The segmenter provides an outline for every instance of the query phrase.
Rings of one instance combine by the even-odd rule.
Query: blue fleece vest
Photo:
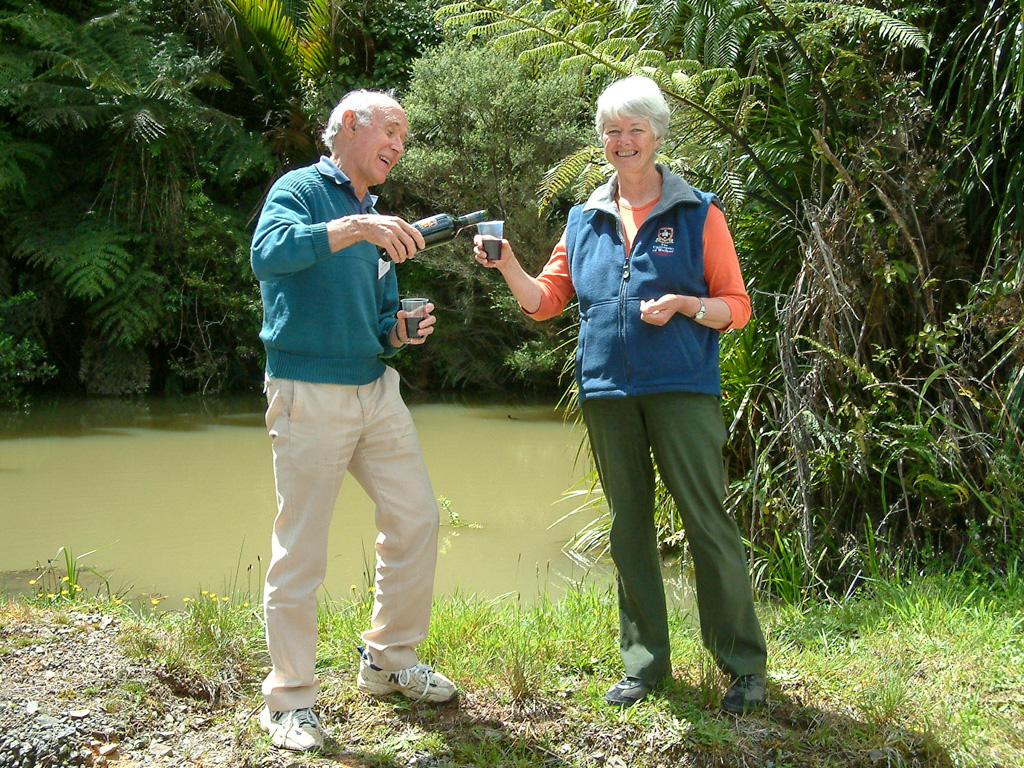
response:
[[[580,328],[574,369],[581,398],[618,397],[675,391],[697,392],[721,396],[719,357],[719,332],[676,313],[664,327],[645,323],[640,316],[640,302],[671,293],[706,297],[709,291],[704,275],[703,236],[709,205],[716,203],[716,196],[693,189],[697,203],[680,202],[661,213],[647,218],[637,232],[629,260],[626,256],[620,219],[604,211],[577,204],[570,212],[566,238],[570,275],[579,300]]]

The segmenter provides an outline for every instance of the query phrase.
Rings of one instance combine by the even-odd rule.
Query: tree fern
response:
[[[42,266],[71,297],[88,300],[101,298],[124,281],[131,269],[134,261],[132,254],[125,249],[126,237],[101,224],[88,222],[61,226],[61,222],[51,221],[47,227],[26,227],[24,221],[19,228],[20,236],[14,250],[15,255],[34,265]]]
[[[591,145],[579,149],[563,159],[545,173],[540,185],[540,202],[542,211],[547,211],[552,202],[560,197],[568,190],[572,191],[574,199],[581,200],[607,176],[607,165],[602,152],[599,148]]]
[[[13,196],[23,194],[28,189],[28,175],[31,169],[38,169],[52,156],[49,147],[44,144],[15,139],[0,126],[0,213],[9,205]]]
[[[297,87],[300,79],[297,32],[295,23],[278,0],[222,0],[223,4],[232,11],[236,20],[241,23],[255,44],[249,48],[249,56],[258,56],[262,64],[256,69],[266,73],[275,84]]]
[[[163,281],[161,277],[145,266],[132,269],[123,280],[90,305],[90,312],[95,326],[103,338],[116,345],[128,348],[143,345],[154,337],[161,316],[162,306],[160,299]]]

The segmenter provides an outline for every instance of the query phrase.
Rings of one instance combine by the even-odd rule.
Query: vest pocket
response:
[[[576,361],[577,381],[584,392],[604,392],[624,388],[624,363],[618,319],[618,302],[606,302],[590,306],[585,313],[581,312],[580,329]]]
[[[692,326],[692,321],[680,315],[674,316],[665,326],[657,326],[641,321],[638,314],[635,323],[627,323],[628,332],[627,339],[631,378],[632,383],[648,385],[679,384],[690,381],[704,366],[706,355],[703,344]]]

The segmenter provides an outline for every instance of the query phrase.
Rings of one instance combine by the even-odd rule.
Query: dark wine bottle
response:
[[[486,220],[489,212],[481,210],[458,217],[445,213],[441,213],[413,222],[412,226],[419,230],[425,240],[425,249],[448,242],[454,238],[462,229]]]
[[[461,231],[467,227],[474,225],[487,219],[489,213],[485,210],[481,210],[457,217],[447,213],[439,213],[411,223],[413,227],[420,231],[425,242],[424,250],[449,242]],[[386,261],[391,259],[384,250],[380,249],[381,258]]]

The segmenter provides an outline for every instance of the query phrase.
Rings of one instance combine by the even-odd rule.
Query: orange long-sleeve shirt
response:
[[[732,322],[721,331],[744,327],[751,317],[750,300],[745,288],[734,243],[723,213],[716,205],[709,207],[703,235],[704,263],[704,274],[709,290],[709,297],[722,299],[729,305],[732,313]],[[537,278],[543,298],[537,311],[527,314],[538,321],[548,319],[562,312],[575,293],[569,270],[566,245],[566,235],[564,231],[549,260]],[[620,214],[623,221],[627,252],[629,251],[636,233],[649,211],[653,209],[655,201],[643,208],[633,209],[619,203]]]

